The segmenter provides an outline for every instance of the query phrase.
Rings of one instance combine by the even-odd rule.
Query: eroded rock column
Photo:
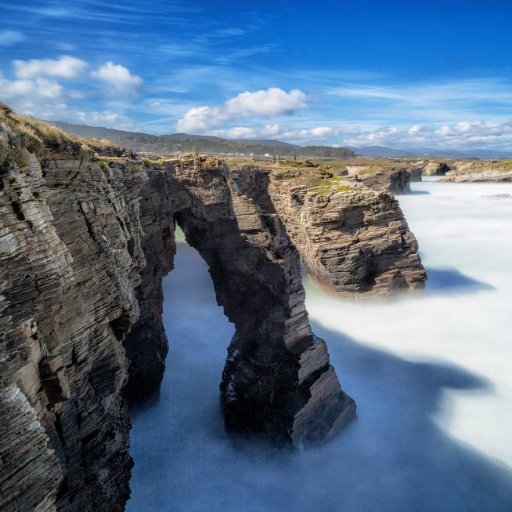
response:
[[[270,201],[265,175],[249,176],[234,181],[229,172],[219,161],[196,161],[176,167],[176,178],[189,194],[190,204],[175,214],[186,235],[187,241],[198,250],[209,266],[218,301],[224,308],[225,313],[236,326],[236,332],[229,347],[221,385],[221,392],[227,425],[238,430],[265,432],[273,438],[298,444],[327,438],[355,413],[355,404],[342,390],[334,370],[330,364],[325,342],[312,334],[304,304],[304,291],[301,281],[299,257]]]

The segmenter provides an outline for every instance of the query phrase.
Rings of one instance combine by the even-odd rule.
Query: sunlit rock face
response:
[[[370,189],[365,184],[342,177],[317,177],[288,170],[282,170],[269,173],[271,196],[291,239],[298,249],[305,267],[309,274],[338,294],[358,298],[373,296],[389,296],[399,292],[411,292],[423,289],[427,277],[420,258],[416,239],[410,230],[396,199],[389,192]]]
[[[426,176],[443,176],[451,170],[447,163],[443,162],[434,161],[430,161],[423,169],[422,173]]]
[[[463,161],[453,162],[450,171],[446,173],[442,179],[443,182],[454,182],[493,183],[508,183],[512,182],[512,162],[509,160],[483,160],[481,161]]]
[[[397,166],[382,162],[382,163],[366,165],[352,165],[346,166],[346,175],[350,176],[356,181],[362,183],[372,190],[383,191],[388,191],[397,194],[402,194],[410,192],[410,183],[412,179],[413,171],[403,166]]]
[[[324,341],[312,334],[305,306],[300,270],[300,255],[307,268],[320,278],[353,272],[369,291],[417,286],[404,262],[417,250],[394,199],[356,183],[342,199],[329,183],[321,183],[321,195],[298,183],[296,191],[286,176],[255,169],[230,171],[220,160],[193,156],[167,162],[143,164],[137,155],[90,141],[79,141],[47,125],[21,117],[2,106],[2,136],[0,140],[0,263],[1,267],[0,422],[0,508],[8,512],[17,510],[110,511],[122,510],[129,493],[130,459],[128,443],[129,421],[125,400],[141,401],[157,390],[163,374],[168,342],[162,325],[162,277],[172,269],[175,248],[174,231],[177,222],[209,266],[218,301],[237,330],[229,347],[220,390],[228,427],[265,434],[273,439],[297,445],[327,439],[355,414],[355,404],[341,389]],[[329,259],[328,247],[339,244],[364,246],[363,257]],[[378,253],[389,267],[369,279],[367,268],[381,268],[365,261]],[[335,289],[348,286],[345,281],[326,280]],[[318,252],[322,231],[327,241]],[[414,260],[419,275],[423,272],[418,260]],[[301,221],[312,236],[301,229]]]

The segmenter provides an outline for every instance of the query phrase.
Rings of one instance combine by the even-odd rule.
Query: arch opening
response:
[[[237,430],[264,433],[276,440],[298,444],[327,439],[356,412],[354,403],[341,389],[336,373],[330,364],[325,342],[312,333],[305,308],[299,256],[273,207],[265,174],[231,174],[222,163],[213,159],[195,159],[151,174],[145,194],[155,200],[143,202],[153,222],[147,224],[149,235],[146,240],[147,271],[139,288],[140,318],[125,344],[133,370],[126,388],[128,397],[157,389],[162,376],[167,344],[161,318],[163,297],[161,279],[172,268],[176,245],[174,234],[176,224],[182,229],[190,246],[197,250],[208,266],[218,303],[235,327],[235,333],[230,343],[220,385],[221,397],[227,426]],[[155,201],[159,202],[158,215],[155,220]],[[188,186],[192,173],[194,186]]]

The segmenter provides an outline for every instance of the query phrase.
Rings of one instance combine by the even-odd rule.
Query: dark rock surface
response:
[[[127,476],[131,466],[128,445],[129,422],[121,391],[126,378],[125,354],[120,341],[138,314],[138,306],[133,290],[139,279],[138,269],[144,261],[140,245],[141,230],[138,218],[138,196],[145,174],[136,171],[127,175],[120,169],[102,171],[96,164],[78,160],[44,160],[42,168],[36,157],[28,156],[29,165],[4,171],[0,199],[0,265],[2,278],[0,368],[0,475],[0,509],[4,511],[55,510],[118,510],[129,494]]]

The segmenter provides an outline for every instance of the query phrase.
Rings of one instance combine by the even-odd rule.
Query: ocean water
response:
[[[431,181],[413,184],[413,193],[399,200],[418,242],[430,278],[424,296],[403,298],[388,302],[346,302],[330,296],[310,282],[306,282],[307,304],[314,332],[327,340],[332,360],[345,389],[358,403],[358,418],[330,442],[319,447],[298,451],[278,450],[229,436],[224,430],[218,397],[218,384],[233,329],[216,303],[206,266],[194,250],[180,243],[174,271],[165,279],[164,319],[171,346],[165,377],[159,399],[133,414],[132,453],[135,461],[128,512],[511,512],[512,502],[512,185],[470,184],[446,184]]]

